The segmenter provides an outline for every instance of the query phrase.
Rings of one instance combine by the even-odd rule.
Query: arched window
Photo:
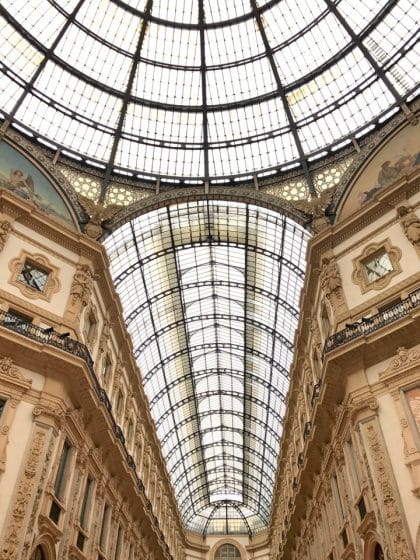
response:
[[[376,543],[374,551],[374,560],[385,560],[385,558],[381,545],[378,543]]]
[[[240,552],[237,547],[232,544],[223,544],[217,549],[215,556],[215,560],[240,560],[241,556]]]
[[[32,560],[47,560],[46,554],[41,546],[37,546],[32,556]]]

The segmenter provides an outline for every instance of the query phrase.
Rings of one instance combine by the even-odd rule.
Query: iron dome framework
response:
[[[311,161],[339,148],[382,122],[414,96],[418,82],[419,61],[414,47],[418,37],[418,10],[416,0],[265,0],[226,0],[217,2],[206,0],[2,0],[0,33],[2,85],[0,104],[5,119],[53,149],[103,170],[102,199],[106,192],[112,173],[184,183],[223,182],[230,178],[248,179],[300,166],[313,192],[308,166]]]
[[[288,372],[292,357],[293,338],[297,322],[300,291],[303,283],[306,246],[309,235],[302,227],[283,215],[250,204],[207,200],[171,205],[130,220],[105,240],[113,278],[122,302],[126,323],[131,336],[163,451],[185,526],[194,531],[208,533],[253,533],[266,527],[268,523],[288,384]]]

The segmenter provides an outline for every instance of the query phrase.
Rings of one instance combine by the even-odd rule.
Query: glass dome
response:
[[[0,92],[0,106],[6,119],[61,153],[104,169],[105,176],[117,171],[144,178],[191,182],[241,177],[262,176],[299,166],[308,175],[308,162],[337,149],[376,125],[414,96],[420,66],[413,47],[419,26],[415,0],[276,0],[171,0],[3,0],[1,8],[2,88]]]

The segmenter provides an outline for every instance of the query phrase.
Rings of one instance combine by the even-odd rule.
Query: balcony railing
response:
[[[155,526],[158,530],[162,545],[169,557],[173,558],[160,528],[158,520],[152,510],[152,505],[145,493],[145,488],[143,482],[137,475],[135,462],[125,446],[125,438],[122,430],[115,420],[112,411],[112,405],[106,392],[101,386],[94,370],[94,362],[86,345],[69,337],[69,333],[59,333],[51,328],[43,328],[33,324],[21,316],[5,312],[0,310],[0,326],[20,334],[39,343],[46,344],[60,349],[66,352],[83,359],[87,366],[89,373],[94,384],[99,401],[104,404],[111,422],[114,434],[119,441],[124,451],[126,462],[131,469],[136,480],[137,486],[146,501],[146,507],[152,514]]]
[[[406,298],[398,302],[379,313],[369,317],[363,318],[358,322],[346,325],[344,329],[334,334],[327,339],[324,346],[323,355],[351,341],[374,332],[385,326],[390,324],[410,314],[412,310],[420,306],[420,287]]]

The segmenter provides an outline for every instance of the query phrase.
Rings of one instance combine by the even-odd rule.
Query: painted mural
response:
[[[349,216],[374,199],[375,195],[402,176],[407,175],[420,168],[420,125],[413,126],[409,125],[402,130],[386,143],[379,152],[367,165],[353,185],[339,215],[339,220]]]
[[[40,209],[49,215],[59,219],[74,227],[74,221],[68,208],[65,203],[52,184],[31,162],[20,153],[5,142],[0,142],[0,188],[7,189],[13,192],[20,197],[33,203]]]
[[[382,189],[392,183],[401,176],[405,174],[409,174],[415,167],[420,165],[420,152],[411,154],[400,153],[392,160],[387,160],[382,163],[374,186],[370,189],[359,194],[359,202],[361,207],[368,202]]]

